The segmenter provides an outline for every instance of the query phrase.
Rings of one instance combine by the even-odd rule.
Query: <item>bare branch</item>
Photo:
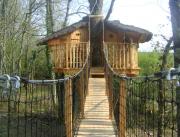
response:
[[[166,69],[167,63],[167,57],[169,53],[170,48],[171,49],[170,45],[171,46],[173,39],[173,37],[171,37],[168,41],[166,45],[162,56],[162,60],[161,71],[164,71]]]
[[[71,16],[77,14],[81,14],[90,15],[88,13],[84,12],[77,12],[79,11],[71,13],[67,16]]]
[[[105,21],[109,19],[110,15],[112,12],[115,0],[111,0],[111,4],[107,14],[105,18]]]
[[[64,28],[67,24],[69,12],[70,4],[72,0],[68,0],[67,6],[66,13],[63,25]]]
[[[161,34],[160,36],[165,40],[166,40],[168,43],[169,39],[165,37],[165,36]]]

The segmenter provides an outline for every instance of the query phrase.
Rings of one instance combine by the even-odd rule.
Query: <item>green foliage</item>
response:
[[[141,68],[140,75],[150,75],[156,72],[160,71],[160,66],[162,63],[162,53],[160,52],[155,51],[151,52],[139,52],[139,67]],[[168,56],[168,61],[167,68],[171,68],[173,65],[173,55],[171,52]]]
[[[140,52],[139,55],[139,65],[141,69],[140,74],[141,75],[148,75],[153,73],[157,71],[159,71],[160,59],[159,61],[160,56],[161,55],[156,52]]]

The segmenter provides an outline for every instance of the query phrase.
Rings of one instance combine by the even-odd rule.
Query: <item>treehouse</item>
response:
[[[139,43],[143,43],[148,41],[152,38],[152,33],[143,29],[132,26],[122,24],[118,21],[104,21],[101,19],[100,23],[95,27],[100,28],[99,31],[100,32],[91,30],[93,27],[91,21],[91,17],[87,18],[87,17],[80,21],[53,33],[53,34],[44,38],[40,40],[38,44],[41,45],[48,44],[51,51],[51,54],[54,65],[54,71],[58,73],[60,72],[71,73],[75,73],[81,69],[87,58],[90,52],[91,60],[91,69],[97,68],[102,71],[104,64],[104,52],[109,63],[113,70],[121,74],[133,75],[137,75],[140,69],[138,65],[138,51]],[[97,33],[102,35],[98,37]]]

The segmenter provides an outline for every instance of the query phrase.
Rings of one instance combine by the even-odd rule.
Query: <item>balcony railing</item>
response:
[[[114,70],[119,72],[120,73],[125,73],[135,75],[139,73],[138,60],[138,50],[137,52],[138,45],[135,43],[114,43],[107,42],[103,44],[105,45],[104,46],[106,57],[108,61],[108,62]]]
[[[51,47],[51,52],[52,58],[54,65],[54,69],[57,70],[62,70],[77,69],[82,68],[89,53],[89,43],[87,42],[75,42],[71,43],[62,43],[58,45],[52,46]]]

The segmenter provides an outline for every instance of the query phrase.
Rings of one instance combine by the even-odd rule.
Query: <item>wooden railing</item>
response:
[[[138,74],[139,70],[138,63],[138,50],[137,52],[138,45],[135,43],[113,43],[108,42],[104,43],[104,49],[108,62],[113,69],[114,71],[123,72],[121,73],[126,73],[134,75]]]
[[[87,42],[74,42],[72,43],[62,43],[58,45],[52,46],[51,47],[51,53],[54,65],[54,69],[56,70],[71,69],[78,69],[82,68],[89,53],[89,43]]]

